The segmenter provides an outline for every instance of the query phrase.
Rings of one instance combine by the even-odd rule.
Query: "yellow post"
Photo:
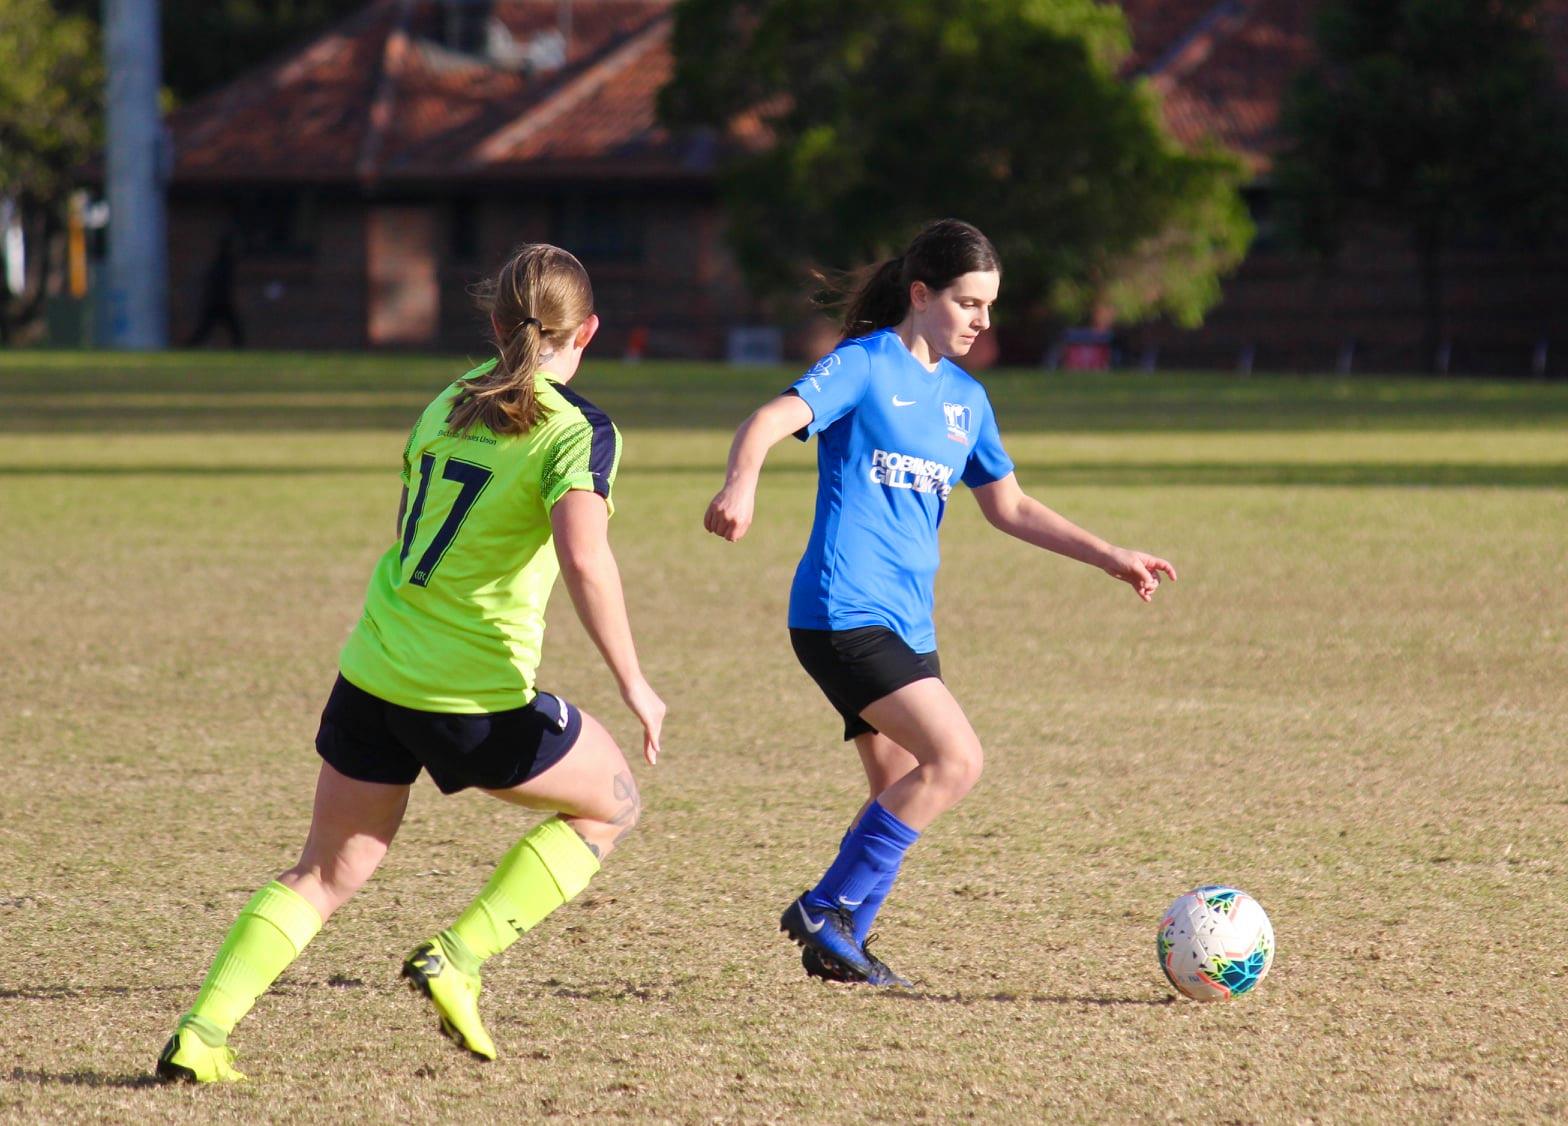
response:
[[[85,192],[78,191],[71,194],[68,212],[68,244],[67,249],[69,294],[74,300],[86,297],[88,287],[85,224],[87,197]]]

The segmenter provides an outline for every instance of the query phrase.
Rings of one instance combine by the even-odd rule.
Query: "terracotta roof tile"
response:
[[[1243,155],[1255,172],[1266,170],[1280,143],[1278,132],[1281,102],[1292,78],[1312,57],[1312,33],[1317,5],[1313,0],[1226,0],[1208,4],[1185,34],[1178,35],[1144,71],[1162,96],[1166,119],[1174,135],[1186,145],[1211,139]]]
[[[648,177],[710,175],[715,154],[712,140],[672,138],[655,120],[656,93],[669,74],[673,0],[572,0],[572,36],[563,67],[532,74],[443,47],[444,4],[439,0],[378,0],[300,49],[174,114],[177,182],[296,181],[377,183],[546,176]],[[1280,103],[1293,75],[1311,59],[1313,25],[1321,0],[1124,0],[1134,50],[1124,69],[1153,83],[1162,94],[1168,125],[1184,144],[1212,139],[1244,155],[1255,171],[1265,171],[1279,147]],[[493,15],[522,49],[556,29],[559,0],[494,0]],[[1548,0],[1539,18],[1568,81],[1568,0]],[[742,115],[729,141],[758,144],[765,135],[755,115]]]
[[[176,180],[231,180],[238,177],[331,180],[351,177],[368,125],[366,112],[380,72],[383,44],[397,17],[395,0],[380,0],[325,33],[292,55],[246,75],[171,115],[170,125],[176,139]]]
[[[687,173],[690,159],[654,122],[655,95],[671,70],[668,48],[672,0],[573,0],[570,41],[563,67],[533,73],[455,51],[443,44],[445,5],[438,0],[379,0],[294,54],[255,72],[171,116],[177,151],[176,181],[344,181],[364,183],[537,173],[560,157],[600,164],[614,175],[614,158],[631,147],[643,153],[641,172]],[[559,0],[494,0],[493,15],[521,48],[557,31]]]
[[[1164,44],[1161,56],[1151,59],[1140,49],[1145,61],[1140,71],[1148,75],[1162,94],[1167,121],[1177,138],[1188,145],[1210,138],[1242,155],[1255,172],[1266,172],[1283,143],[1279,130],[1282,103],[1292,78],[1313,59],[1315,23],[1321,0],[1217,0],[1165,4],[1155,0],[1129,0],[1125,4],[1136,45],[1145,42]],[[1540,14],[1541,25],[1564,77],[1568,82],[1568,0],[1547,0]],[[1178,7],[1188,16],[1201,7],[1188,31],[1171,36],[1171,24]]]
[[[659,25],[632,40],[619,51],[557,93],[520,122],[490,138],[478,153],[485,162],[512,164],[531,160],[584,159],[599,155],[614,155],[629,147],[666,139],[655,118],[656,96],[672,69],[665,26]]]
[[[1179,41],[1185,38],[1208,12],[1215,7],[1216,0],[1124,0],[1120,5],[1127,18],[1131,35],[1133,52],[1124,69],[1134,73],[1143,72],[1163,58]]]

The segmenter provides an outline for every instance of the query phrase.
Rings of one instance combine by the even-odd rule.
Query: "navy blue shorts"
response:
[[[533,778],[563,758],[574,745],[582,729],[581,712],[560,698],[540,691],[528,706],[496,713],[480,714],[435,713],[394,705],[360,689],[339,675],[326,705],[316,739],[319,756],[345,776],[359,781],[397,785],[413,784],[423,768],[443,793],[450,794],[469,787],[506,790]]]
[[[845,630],[790,629],[791,640],[799,661],[844,720],[845,741],[877,730],[859,714],[868,705],[917,680],[941,677],[938,652],[917,653],[895,632],[879,625]]]

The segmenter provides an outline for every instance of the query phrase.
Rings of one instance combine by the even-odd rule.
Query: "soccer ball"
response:
[[[1220,1000],[1252,991],[1269,971],[1275,953],[1272,926],[1260,905],[1246,893],[1223,885],[1202,886],[1179,897],[1165,912],[1156,938],[1160,965],[1170,983],[1183,995],[1201,1001]]]

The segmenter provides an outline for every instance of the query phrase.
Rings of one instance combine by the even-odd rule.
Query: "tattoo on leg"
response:
[[[602,860],[603,856],[601,848],[588,838],[578,826],[574,825],[572,827],[588,849],[592,852],[596,859]]]
[[[640,799],[634,779],[629,771],[618,773],[612,783],[612,791],[615,798],[623,804],[611,818],[610,823],[620,828],[613,843],[618,844],[631,830],[634,826],[640,811]]]

